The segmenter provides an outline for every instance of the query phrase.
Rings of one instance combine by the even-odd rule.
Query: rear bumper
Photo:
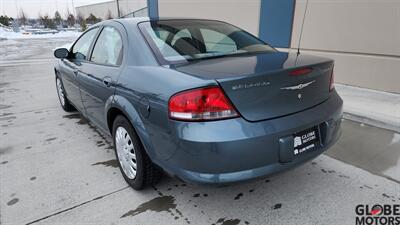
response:
[[[174,121],[170,121],[171,133],[169,142],[175,149],[169,158],[156,162],[168,173],[188,182],[216,184],[236,182],[261,177],[292,168],[316,157],[325,151],[335,143],[340,136],[340,126],[342,115],[342,108],[343,102],[335,90],[328,100],[310,109],[284,117],[258,122],[249,122],[241,118],[209,122],[193,123]],[[293,134],[317,125],[319,126],[322,144],[317,149],[294,156],[293,149]]]

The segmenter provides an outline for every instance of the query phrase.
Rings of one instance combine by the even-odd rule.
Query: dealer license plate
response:
[[[311,151],[318,147],[320,145],[319,134],[318,126],[314,126],[314,127],[304,130],[295,134],[294,135],[294,155],[298,155],[307,152]]]

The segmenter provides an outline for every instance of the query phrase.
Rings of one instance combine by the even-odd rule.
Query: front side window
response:
[[[140,23],[139,27],[147,40],[158,59],[164,64],[172,64],[205,59],[243,54],[254,54],[262,52],[275,52],[276,50],[257,38],[246,32],[236,27],[229,24],[217,21],[199,20],[160,20]]]
[[[105,27],[101,32],[98,38],[94,47],[92,55],[90,61],[100,64],[107,65],[117,65],[121,64],[122,58],[122,39],[119,33],[115,28],[111,27]]]
[[[94,38],[98,30],[98,28],[93,28],[82,35],[74,45],[72,49],[72,52],[75,59],[84,60],[86,60],[89,52],[89,49]]]

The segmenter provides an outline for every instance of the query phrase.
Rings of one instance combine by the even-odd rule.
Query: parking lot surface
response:
[[[60,108],[55,88],[52,49],[71,41],[70,39],[44,39],[40,40],[7,40],[0,43],[0,224],[138,224],[142,225],[169,224],[235,225],[240,224],[355,224],[355,207],[359,204],[400,204],[400,134],[347,120],[343,121],[343,133],[339,142],[325,154],[298,168],[263,179],[226,186],[203,186],[188,184],[166,176],[156,185],[139,192],[129,188],[121,176],[109,137],[100,132],[77,113],[66,113]]]

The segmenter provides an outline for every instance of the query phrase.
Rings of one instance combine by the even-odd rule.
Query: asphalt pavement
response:
[[[204,186],[188,184],[166,176],[156,185],[139,192],[129,188],[123,179],[118,168],[110,138],[100,132],[77,113],[66,113],[60,108],[56,92],[53,67],[52,49],[72,40],[61,39],[13,40],[0,41],[0,224],[91,224],[95,225],[128,224],[148,225],[163,224],[235,225],[242,224],[355,224],[355,207],[359,204],[400,204],[400,134],[395,132],[347,120],[342,121],[343,134],[338,143],[325,154],[302,166],[264,179],[225,186]]]

